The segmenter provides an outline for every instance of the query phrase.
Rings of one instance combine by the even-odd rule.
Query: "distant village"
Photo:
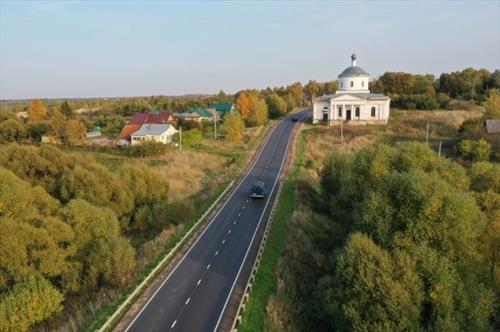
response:
[[[166,144],[172,143],[174,135],[179,133],[179,128],[176,128],[176,123],[189,122],[204,123],[223,122],[225,115],[236,111],[234,103],[219,103],[211,104],[207,108],[200,107],[195,107],[185,112],[178,112],[172,113],[161,110],[157,107],[152,108],[149,112],[140,112],[133,115],[124,126],[116,139],[111,139],[102,135],[100,126],[97,126],[91,131],[86,132],[84,140],[82,144],[97,146],[132,146],[146,142],[154,142]],[[41,135],[41,144],[60,144],[59,140],[54,135]],[[75,111],[79,114],[98,111],[98,109],[79,109]],[[18,117],[27,118],[27,112],[19,112]]]

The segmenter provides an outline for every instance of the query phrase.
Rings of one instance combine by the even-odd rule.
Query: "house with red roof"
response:
[[[176,119],[169,113],[163,113],[156,112],[152,113],[135,113],[132,117],[128,122],[122,129],[117,139],[116,144],[119,145],[131,145],[131,137],[135,132],[139,131],[142,126],[146,124],[167,124],[174,121]]]

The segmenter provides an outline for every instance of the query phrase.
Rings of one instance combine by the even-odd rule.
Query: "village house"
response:
[[[207,111],[208,111],[213,114],[217,112],[218,119],[223,119],[226,114],[236,111],[234,103],[217,103],[215,104],[209,104]]]
[[[166,124],[174,121],[176,119],[169,113],[136,113],[128,122],[122,129],[117,139],[116,144],[119,145],[131,145],[131,135],[140,129],[143,124]]]
[[[178,113],[174,113],[174,117],[177,119],[181,119],[191,121],[195,121],[199,122],[206,121],[212,122],[213,120],[213,113],[212,113],[206,109],[199,107],[198,107],[186,112]]]
[[[351,57],[351,66],[345,69],[338,77],[338,85],[339,89],[333,94],[317,97],[313,99],[313,124],[323,123],[329,125],[333,125],[340,124],[341,121],[351,124],[386,124],[389,118],[390,106],[390,98],[382,94],[370,93],[369,86],[369,74],[356,64],[357,57],[354,53]]]
[[[131,142],[132,146],[146,142],[158,142],[162,143],[167,144],[172,142],[173,135],[179,132],[170,124],[165,124],[145,123],[138,130],[131,134]]]

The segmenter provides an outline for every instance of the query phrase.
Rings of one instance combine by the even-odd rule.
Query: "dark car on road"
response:
[[[252,186],[252,190],[251,197],[254,198],[264,198],[266,193],[265,186],[264,182],[260,181],[256,181]]]
[[[296,122],[298,121],[298,117],[296,116],[292,116],[291,119],[291,121]]]

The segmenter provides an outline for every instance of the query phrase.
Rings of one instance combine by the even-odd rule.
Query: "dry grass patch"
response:
[[[169,184],[169,194],[172,199],[182,199],[201,191],[208,182],[216,181],[214,183],[223,182],[225,176],[229,174],[229,168],[227,164],[227,159],[219,155],[189,150],[187,151],[172,151],[163,157],[154,159],[160,163],[156,168],[164,177]]]

